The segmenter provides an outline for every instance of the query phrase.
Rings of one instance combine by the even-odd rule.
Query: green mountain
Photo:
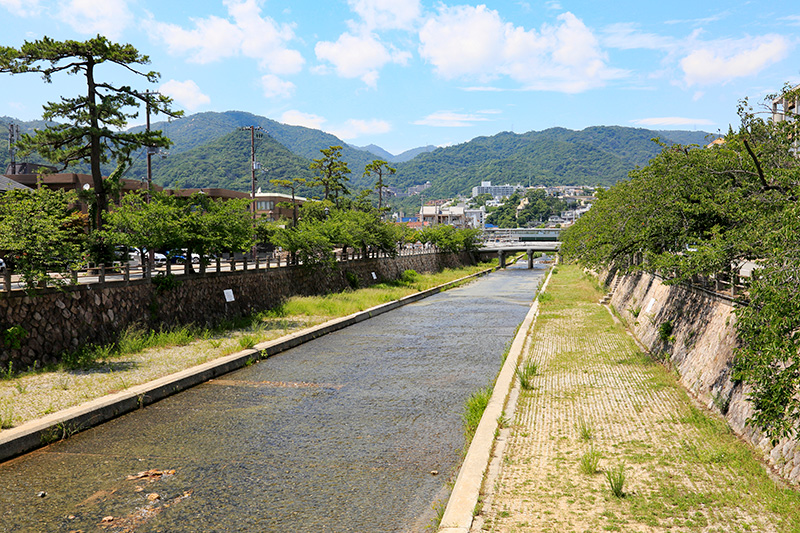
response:
[[[336,145],[343,146],[342,156],[352,171],[351,180],[360,182],[365,180],[358,180],[367,164],[379,156],[351,147],[338,138],[322,131],[304,127],[283,124],[267,118],[240,111],[229,111],[223,113],[209,112],[192,115],[168,122],[156,122],[151,124],[151,129],[160,130],[174,142],[166,161],[177,155],[206,145],[216,139],[229,135],[239,136],[246,141],[245,149],[240,152],[231,151],[226,154],[232,159],[241,159],[249,170],[250,152],[250,132],[240,130],[246,127],[254,126],[262,128],[264,140],[270,139],[278,143],[296,155],[307,160],[306,169],[311,159],[321,158],[321,149]],[[154,172],[154,181],[162,185],[173,182],[178,178],[170,172],[171,166],[166,164],[159,173]],[[145,162],[143,157],[135,163],[131,172],[137,175],[144,174]],[[256,157],[265,169],[270,165]],[[275,145],[264,142],[266,147]],[[197,152],[192,153],[199,156]]]
[[[554,185],[609,185],[627,177],[628,172],[637,166],[646,165],[662,148],[651,139],[658,138],[668,144],[707,144],[712,138],[707,132],[677,131],[661,131],[615,126],[594,126],[580,131],[558,128],[520,134],[503,132],[445,148],[422,147],[393,157],[397,173],[386,180],[388,185],[403,188],[431,181],[432,186],[425,194],[426,198],[445,197],[468,193],[482,181],[491,181],[495,184]],[[161,129],[174,143],[166,158],[153,157],[153,178],[156,183],[169,187],[216,187],[250,191],[250,132],[241,128],[255,126],[262,129],[256,143],[256,158],[262,167],[257,176],[258,186],[264,190],[275,189],[268,183],[270,179],[300,177],[310,180],[313,176],[309,169],[310,160],[321,156],[320,149],[335,145],[343,146],[342,153],[351,170],[349,186],[355,191],[371,187],[373,179],[363,177],[363,168],[373,160],[390,154],[374,144],[361,149],[348,145],[333,135],[309,128],[288,125],[242,111],[200,113],[171,121],[153,122],[152,129]],[[126,178],[145,179],[145,151],[140,151],[126,174]],[[8,162],[8,143],[0,143],[0,158],[4,169]],[[19,123],[22,131],[44,126],[44,122]],[[304,188],[299,195],[319,195],[319,191]],[[0,117],[0,125],[18,121],[8,117]],[[105,168],[108,174],[114,168]]]
[[[432,187],[425,194],[430,197],[443,197],[469,193],[481,181],[491,181],[495,184],[552,185],[609,185],[627,177],[627,173],[637,166],[646,165],[662,148],[651,139],[658,137],[669,145],[676,143],[665,135],[671,133],[635,128],[598,126],[578,131],[559,128],[521,134],[505,132],[489,137],[479,137],[466,143],[421,154],[407,163],[398,165],[398,174],[393,177],[394,185],[402,187],[431,181]],[[682,141],[697,144],[705,144],[706,132],[678,132]]]

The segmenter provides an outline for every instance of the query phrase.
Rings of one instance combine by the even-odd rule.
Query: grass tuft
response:
[[[613,495],[617,498],[625,498],[624,486],[626,478],[624,462],[618,465],[618,466],[606,471],[606,477]]]
[[[515,373],[520,382],[521,387],[525,390],[531,390],[533,387],[532,381],[534,376],[538,373],[538,366],[536,362],[528,360],[529,361],[524,362],[522,366],[516,368]]]
[[[485,387],[471,394],[466,403],[464,412],[462,416],[464,427],[464,432],[467,443],[471,442],[491,397],[492,391],[490,387]]]
[[[580,460],[580,468],[581,472],[587,475],[593,475],[597,473],[599,464],[602,454],[592,446],[587,452],[583,454]]]
[[[591,441],[594,437],[594,430],[592,424],[588,421],[581,417],[580,417],[576,425],[578,432],[580,440],[585,441]]]

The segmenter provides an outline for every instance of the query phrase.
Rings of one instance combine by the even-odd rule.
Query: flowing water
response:
[[[502,353],[525,315],[545,270],[527,270],[514,267],[325,336],[14,460],[0,464],[0,531],[214,532],[219,531],[362,532],[425,531],[434,515],[433,506],[448,497],[447,482],[456,476],[464,445],[461,416],[468,395],[489,384],[499,370]]]

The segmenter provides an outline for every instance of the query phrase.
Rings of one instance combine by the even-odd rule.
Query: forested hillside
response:
[[[664,132],[615,126],[611,127],[592,127],[579,131],[557,128],[522,134],[505,132],[489,137],[479,137],[466,143],[419,155],[411,161],[398,167],[396,182],[402,186],[431,181],[430,196],[449,196],[468,192],[481,181],[489,180],[495,184],[554,185],[610,185],[627,177],[627,173],[637,166],[642,166],[661,151],[661,147],[651,139],[658,137],[667,144],[676,143]],[[706,132],[676,132],[684,140],[693,143],[705,143]]]
[[[667,144],[705,144],[711,140],[705,132],[661,131],[613,126],[596,126],[579,131],[557,128],[520,134],[505,132],[444,148],[420,147],[394,157],[395,162],[417,153],[410,161],[393,163],[398,173],[387,178],[385,184],[402,188],[431,181],[432,187],[425,193],[428,198],[466,194],[483,180],[497,184],[552,185],[610,185],[626,177],[630,170],[645,164],[662,150],[652,139],[657,137]],[[311,159],[321,157],[320,149],[335,145],[343,146],[342,157],[352,171],[349,186],[355,190],[373,187],[373,179],[362,177],[365,166],[374,159],[382,158],[388,161],[391,154],[374,145],[361,148],[350,146],[331,134],[309,128],[287,125],[246,112],[201,113],[170,121],[153,122],[152,129],[161,129],[174,143],[166,158],[153,157],[153,176],[156,183],[169,187],[218,187],[246,191],[250,190],[250,132],[240,128],[252,126],[263,128],[264,135],[257,142],[257,158],[263,170],[257,177],[262,190],[272,189],[268,179],[313,176],[309,169]],[[133,165],[125,174],[125,178],[142,179],[145,175],[145,153],[134,155]],[[4,169],[8,162],[8,143],[0,143],[0,158]],[[22,132],[45,126],[42,122],[20,123]],[[0,124],[18,122],[8,117],[1,117]],[[110,173],[114,166],[108,165],[103,172]],[[306,187],[301,194],[313,192]],[[87,171],[76,166],[75,172]]]

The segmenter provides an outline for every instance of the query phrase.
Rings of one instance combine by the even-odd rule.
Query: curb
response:
[[[441,533],[468,533],[472,525],[484,478],[490,464],[492,451],[495,443],[495,435],[499,428],[498,420],[502,415],[512,389],[515,384],[515,371],[523,355],[523,350],[538,313],[538,298],[533,302],[514,339],[505,362],[497,378],[493,392],[476,431],[458,475],[437,531]],[[537,292],[537,296],[545,290],[552,274],[551,267],[541,289]],[[506,416],[513,416],[513,413],[506,413]]]
[[[441,292],[467,280],[489,274],[500,267],[493,267],[483,271],[356,313],[320,324],[224,357],[174,373],[164,377],[54,413],[0,433],[0,462],[29,452],[158,401],[179,392],[243,367],[255,360],[269,357],[312,340]]]

